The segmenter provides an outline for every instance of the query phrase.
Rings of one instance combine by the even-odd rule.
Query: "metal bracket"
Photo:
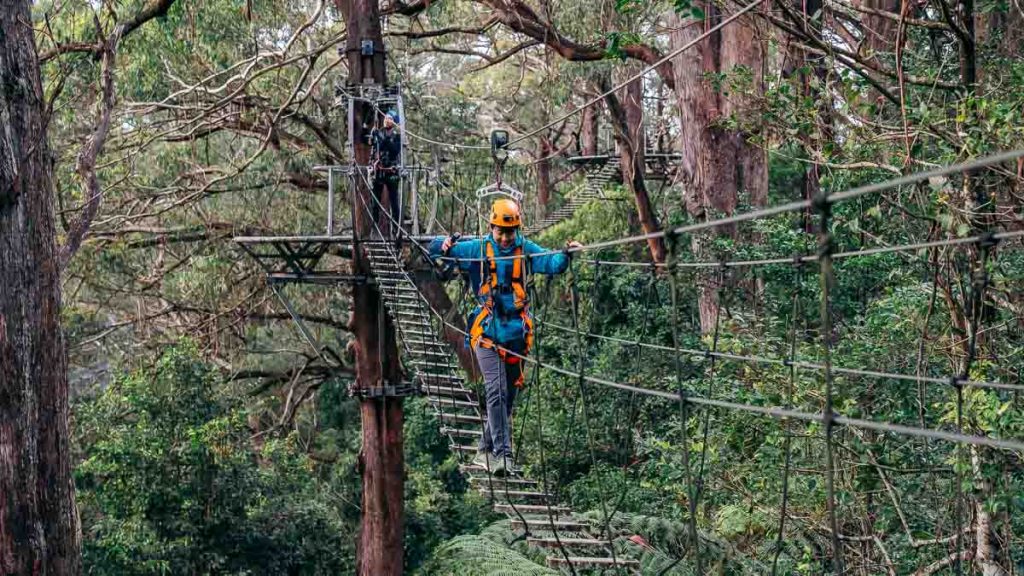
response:
[[[502,195],[510,197],[518,202],[522,201],[524,194],[518,190],[506,184],[501,184],[493,183],[476,190],[476,196],[479,200],[489,196],[498,195]]]

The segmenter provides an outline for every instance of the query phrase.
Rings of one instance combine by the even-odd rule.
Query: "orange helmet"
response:
[[[517,203],[510,199],[497,199],[492,206],[492,212],[490,218],[490,224],[505,227],[517,227],[521,226],[521,216],[519,207]]]

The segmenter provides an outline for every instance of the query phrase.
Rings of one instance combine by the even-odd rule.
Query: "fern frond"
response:
[[[456,537],[437,548],[431,560],[422,572],[426,576],[559,576],[559,573],[533,562],[521,554],[487,537],[472,535],[465,535]]]

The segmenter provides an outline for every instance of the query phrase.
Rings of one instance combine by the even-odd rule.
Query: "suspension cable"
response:
[[[568,253],[573,253],[594,250],[666,237],[670,234],[681,235],[759,219],[811,208],[811,200],[801,200],[717,219],[682,226],[667,230],[663,230],[584,245],[568,249]],[[840,193],[830,194],[824,201],[830,204],[901,186],[951,174],[974,170],[1011,160],[1024,157],[1024,149],[1017,149],[961,163],[919,172],[878,183],[859,187]],[[996,234],[999,239],[1021,236],[1024,232],[1018,231]],[[565,252],[562,250],[548,250],[535,253],[530,256],[540,256]],[[525,256],[495,256],[496,260],[518,259]],[[894,250],[889,247],[873,249],[875,254]],[[956,243],[969,243],[969,240],[961,239]],[[784,263],[783,259],[771,263]]]
[[[677,352],[701,357],[718,358],[731,361],[782,365],[792,364],[796,367],[821,371],[825,369],[824,364],[762,356],[737,354],[713,351],[709,349],[679,348]],[[833,373],[924,383],[948,385],[951,380],[947,377],[934,377],[887,372],[878,370],[860,369],[832,366]],[[666,352],[676,352],[675,347],[586,332],[585,337],[603,340],[621,344]],[[1011,384],[994,381],[965,380],[961,375],[956,378],[958,385],[969,387],[996,389],[1020,392],[1024,392],[1024,384]],[[566,333],[573,333],[574,329],[549,321],[538,321],[537,322]]]

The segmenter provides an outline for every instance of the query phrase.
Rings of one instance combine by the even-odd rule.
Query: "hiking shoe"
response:
[[[490,471],[493,476],[504,477],[508,472],[506,465],[506,457],[496,456],[491,458],[491,466]]]
[[[484,469],[484,470],[491,471],[491,466],[489,465],[494,463],[495,457],[489,457],[486,451],[482,450],[478,450],[475,456],[472,461],[472,465],[478,466]]]
[[[502,463],[502,465],[504,476],[509,477],[517,476],[517,473],[515,469],[515,464],[512,456],[508,455],[500,459]]]

